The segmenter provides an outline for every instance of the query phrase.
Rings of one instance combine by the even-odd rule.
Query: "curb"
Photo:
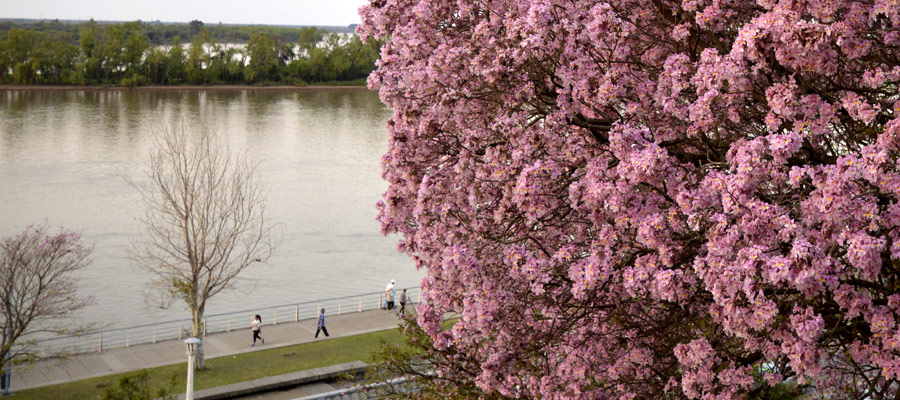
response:
[[[351,362],[339,364],[281,375],[199,390],[194,392],[194,400],[215,400],[226,399],[279,389],[293,387],[305,384],[335,379],[348,374],[355,376],[363,374],[369,366],[360,360]],[[186,397],[182,393],[178,398],[182,400]]]

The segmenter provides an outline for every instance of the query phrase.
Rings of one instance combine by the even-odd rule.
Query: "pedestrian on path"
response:
[[[253,342],[251,347],[255,346],[257,338],[258,340],[259,338],[264,346],[265,340],[260,336],[261,332],[261,316],[257,314],[251,323],[251,329],[253,333]]]
[[[317,330],[315,334],[315,338],[317,338],[319,334],[321,330],[327,338],[329,335],[325,325],[325,308],[321,308],[318,318]]]
[[[400,305],[399,315],[401,316],[405,316],[405,309],[407,301],[407,289],[403,289],[400,295],[399,301]]]
[[[393,287],[394,289],[395,280],[392,279],[386,287],[385,293],[386,295],[386,309],[391,311],[394,307],[394,292]]]

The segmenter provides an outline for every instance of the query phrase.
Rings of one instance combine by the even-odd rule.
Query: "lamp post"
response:
[[[7,351],[6,364],[6,370],[2,378],[3,380],[3,395],[9,395],[9,390],[11,378],[11,355],[12,347]],[[6,330],[9,332],[12,330],[8,329]]]
[[[188,366],[186,388],[186,393],[185,400],[194,400],[193,392],[194,360],[198,345],[201,341],[199,338],[191,337],[184,340],[184,342],[187,346],[188,362]]]

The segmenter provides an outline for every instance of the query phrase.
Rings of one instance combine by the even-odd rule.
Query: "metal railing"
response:
[[[385,302],[385,291],[318,300],[285,304],[274,306],[207,315],[203,318],[201,335],[248,329],[252,316],[259,313],[263,318],[264,324],[271,326],[317,318],[318,312],[321,308],[325,308],[328,315],[338,315],[382,308]],[[191,318],[180,319],[98,331],[76,336],[62,336],[37,340],[38,351],[48,355],[63,352],[70,354],[86,353],[143,344],[156,343],[160,341],[191,337]],[[419,303],[421,299],[421,289],[417,287],[406,288],[409,303]],[[395,303],[398,308],[401,289],[395,289]]]

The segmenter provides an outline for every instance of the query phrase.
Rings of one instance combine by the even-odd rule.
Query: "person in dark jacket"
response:
[[[318,318],[317,330],[315,334],[315,338],[317,338],[321,330],[327,338],[329,335],[325,325],[325,308],[321,308]]]
[[[405,309],[407,301],[407,289],[403,289],[400,295],[399,300],[400,306],[399,315],[404,316],[405,316]]]

